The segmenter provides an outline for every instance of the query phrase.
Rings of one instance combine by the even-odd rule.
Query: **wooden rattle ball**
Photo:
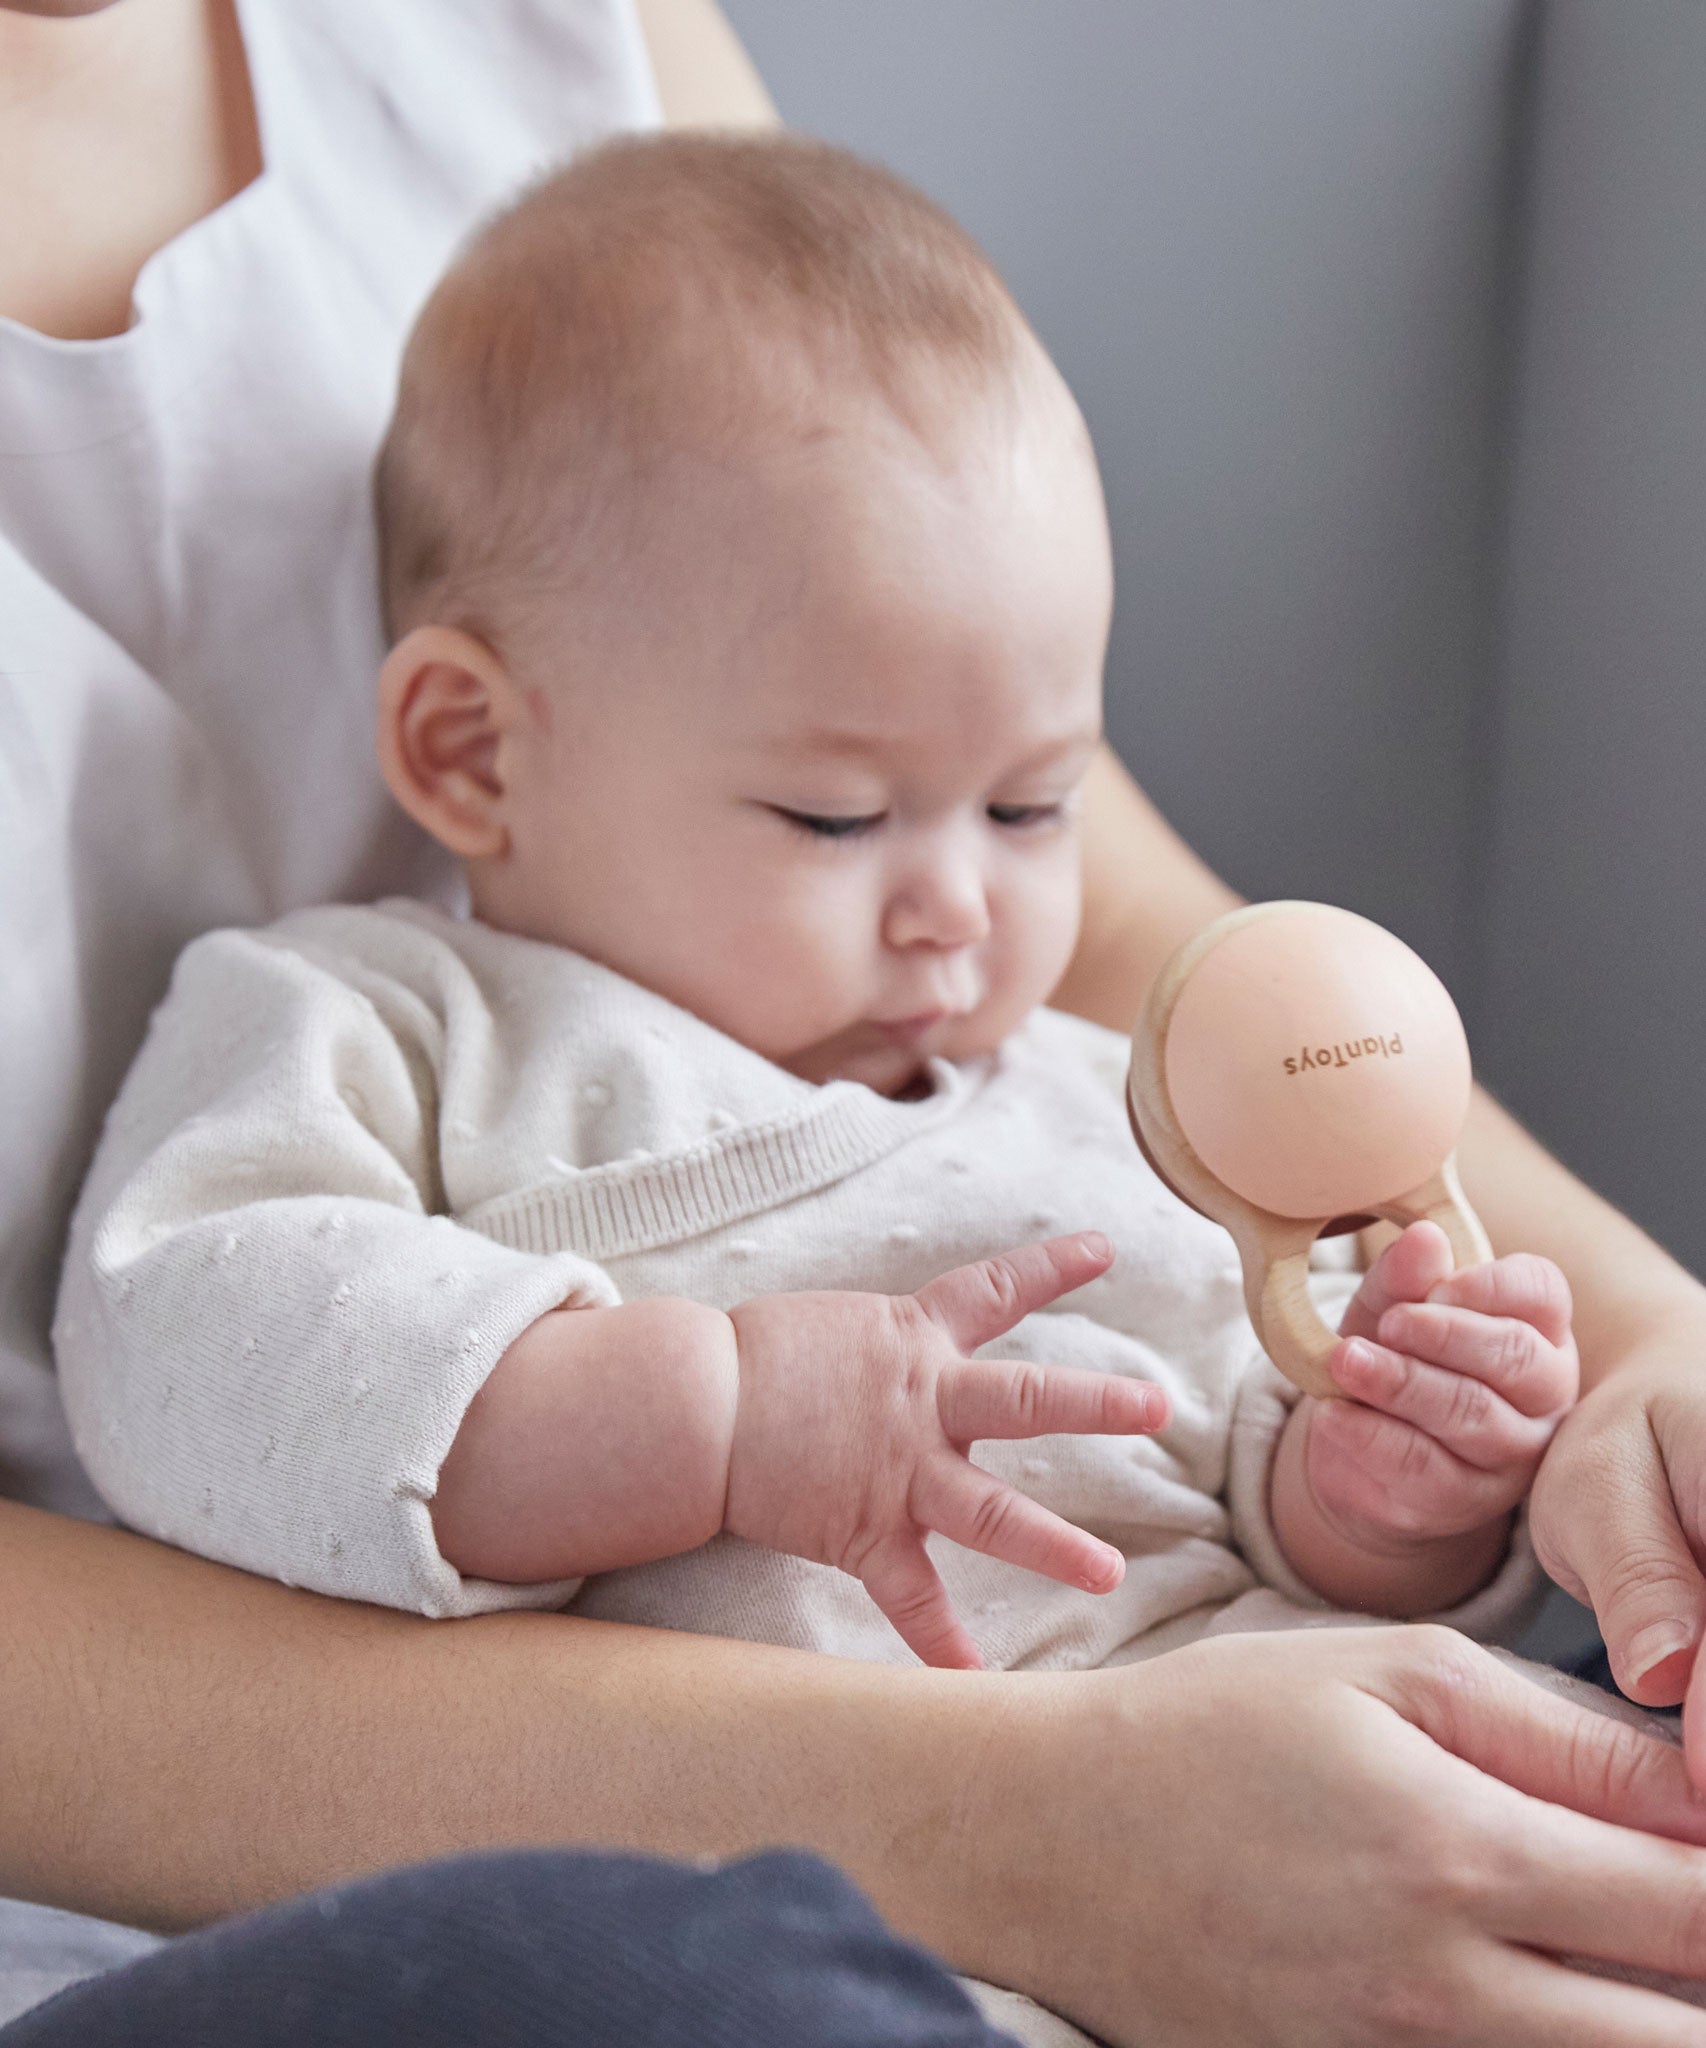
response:
[[[1134,1131],[1151,1165],[1176,1194],[1227,1228],[1240,1249],[1248,1311],[1264,1347],[1282,1371],[1306,1392],[1331,1398],[1339,1392],[1325,1366],[1336,1339],[1317,1314],[1307,1288],[1309,1247],[1332,1219],[1362,1213],[1404,1224],[1426,1216],[1444,1228],[1459,1266],[1490,1259],[1490,1246],[1458,1183],[1453,1154],[1468,1113],[1473,1078],[1466,1039],[1451,995],[1418,954],[1374,922],[1332,905],[1283,901],[1249,906],[1217,920],[1179,950],[1160,973],[1134,1034],[1129,1099]]]

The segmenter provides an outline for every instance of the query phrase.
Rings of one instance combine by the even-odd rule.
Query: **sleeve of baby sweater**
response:
[[[325,1593],[441,1616],[563,1604],[578,1581],[519,1586],[464,1579],[438,1551],[429,1511],[440,1467],[473,1396],[513,1339],[556,1306],[612,1304],[620,1297],[602,1269],[570,1254],[539,1256],[504,1248],[441,1215],[434,1128],[440,1021],[419,996],[259,934],[220,932],[191,946],[110,1117],[73,1226],[54,1330],[63,1391],[81,1458],[114,1512],[134,1528],[221,1561]]]
[[[1228,1506],[1238,1550],[1263,1581],[1298,1607],[1325,1613],[1332,1606],[1293,1571],[1277,1539],[1270,1512],[1269,1475],[1277,1439],[1300,1394],[1257,1348],[1239,1388],[1231,1420],[1228,1474]],[[1495,1578],[1466,1601],[1421,1619],[1450,1625],[1481,1641],[1509,1641],[1532,1617],[1546,1585],[1533,1551],[1524,1510],[1518,1519],[1509,1550]],[[1361,1280],[1361,1272],[1341,1266],[1336,1245],[1319,1247],[1309,1278],[1310,1292],[1324,1320],[1335,1329]]]

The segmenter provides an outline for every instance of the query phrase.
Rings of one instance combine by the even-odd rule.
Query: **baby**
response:
[[[318,1590],[444,1615],[523,1604],[936,1665],[1092,1666],[1333,1608],[1507,1628],[1537,1581],[1514,1515],[1577,1378],[1566,1286],[1545,1260],[1507,1257],[1430,1303],[1450,1263],[1441,1232],[1414,1225],[1360,1282],[1357,1341],[1334,1354],[1345,1402],[1297,1401],[1258,1352],[1230,1239],[1159,1185],[1127,1130],[1124,1038],[1042,1006],[1073,953],[1079,914],[1078,802],[1098,737],[1112,576],[1103,502],[1082,418],[982,253],[920,194],[838,151],[799,140],[673,136],[611,144],[542,183],[473,241],[424,309],[377,479],[385,602],[395,643],[381,675],[380,760],[398,802],[465,865],[471,918],[412,902],[314,910],[191,945],[111,1118],[75,1222],[55,1335],[81,1456],[120,1517],[169,1541]],[[1357,1278],[1322,1270],[1322,1305],[1343,1309]]]

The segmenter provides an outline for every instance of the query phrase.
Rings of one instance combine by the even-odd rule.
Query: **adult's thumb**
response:
[[[1593,1488],[1548,1488],[1542,1480],[1531,1509],[1531,1530],[1541,1562],[1556,1580],[1591,1605],[1598,1619],[1616,1681],[1624,1693],[1645,1706],[1674,1706],[1683,1698],[1706,1623],[1706,1584],[1676,1515],[1665,1465],[1649,1435],[1631,1459],[1625,1444],[1615,1472],[1601,1472]]]

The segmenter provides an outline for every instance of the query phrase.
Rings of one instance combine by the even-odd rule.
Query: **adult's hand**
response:
[[[1706,1312],[1680,1312],[1647,1328],[1564,1420],[1542,1464],[1531,1501],[1530,1524],[1537,1554],[1553,1579],[1596,1611],[1618,1683],[1628,1695],[1649,1706],[1673,1706],[1689,1693],[1683,1731],[1689,1771],[1696,1786],[1706,1791],[1706,1663],[1696,1655],[1706,1628],[1706,1581],[1698,1561],[1706,1552]]]
[[[1212,1639],[1133,1669],[1022,1680],[979,1761],[984,1794],[963,1816],[970,1930],[947,1928],[938,1943],[958,1959],[984,1948],[967,1966],[1027,1992],[1123,2048],[1444,2048],[1704,2048],[1706,2015],[1661,1993],[1578,1973],[1551,1958],[1569,1952],[1677,1975],[1706,1977],[1706,1849],[1706,1819],[1672,1746],[1548,1693],[1466,1639],[1439,1628],[1325,1630]]]

